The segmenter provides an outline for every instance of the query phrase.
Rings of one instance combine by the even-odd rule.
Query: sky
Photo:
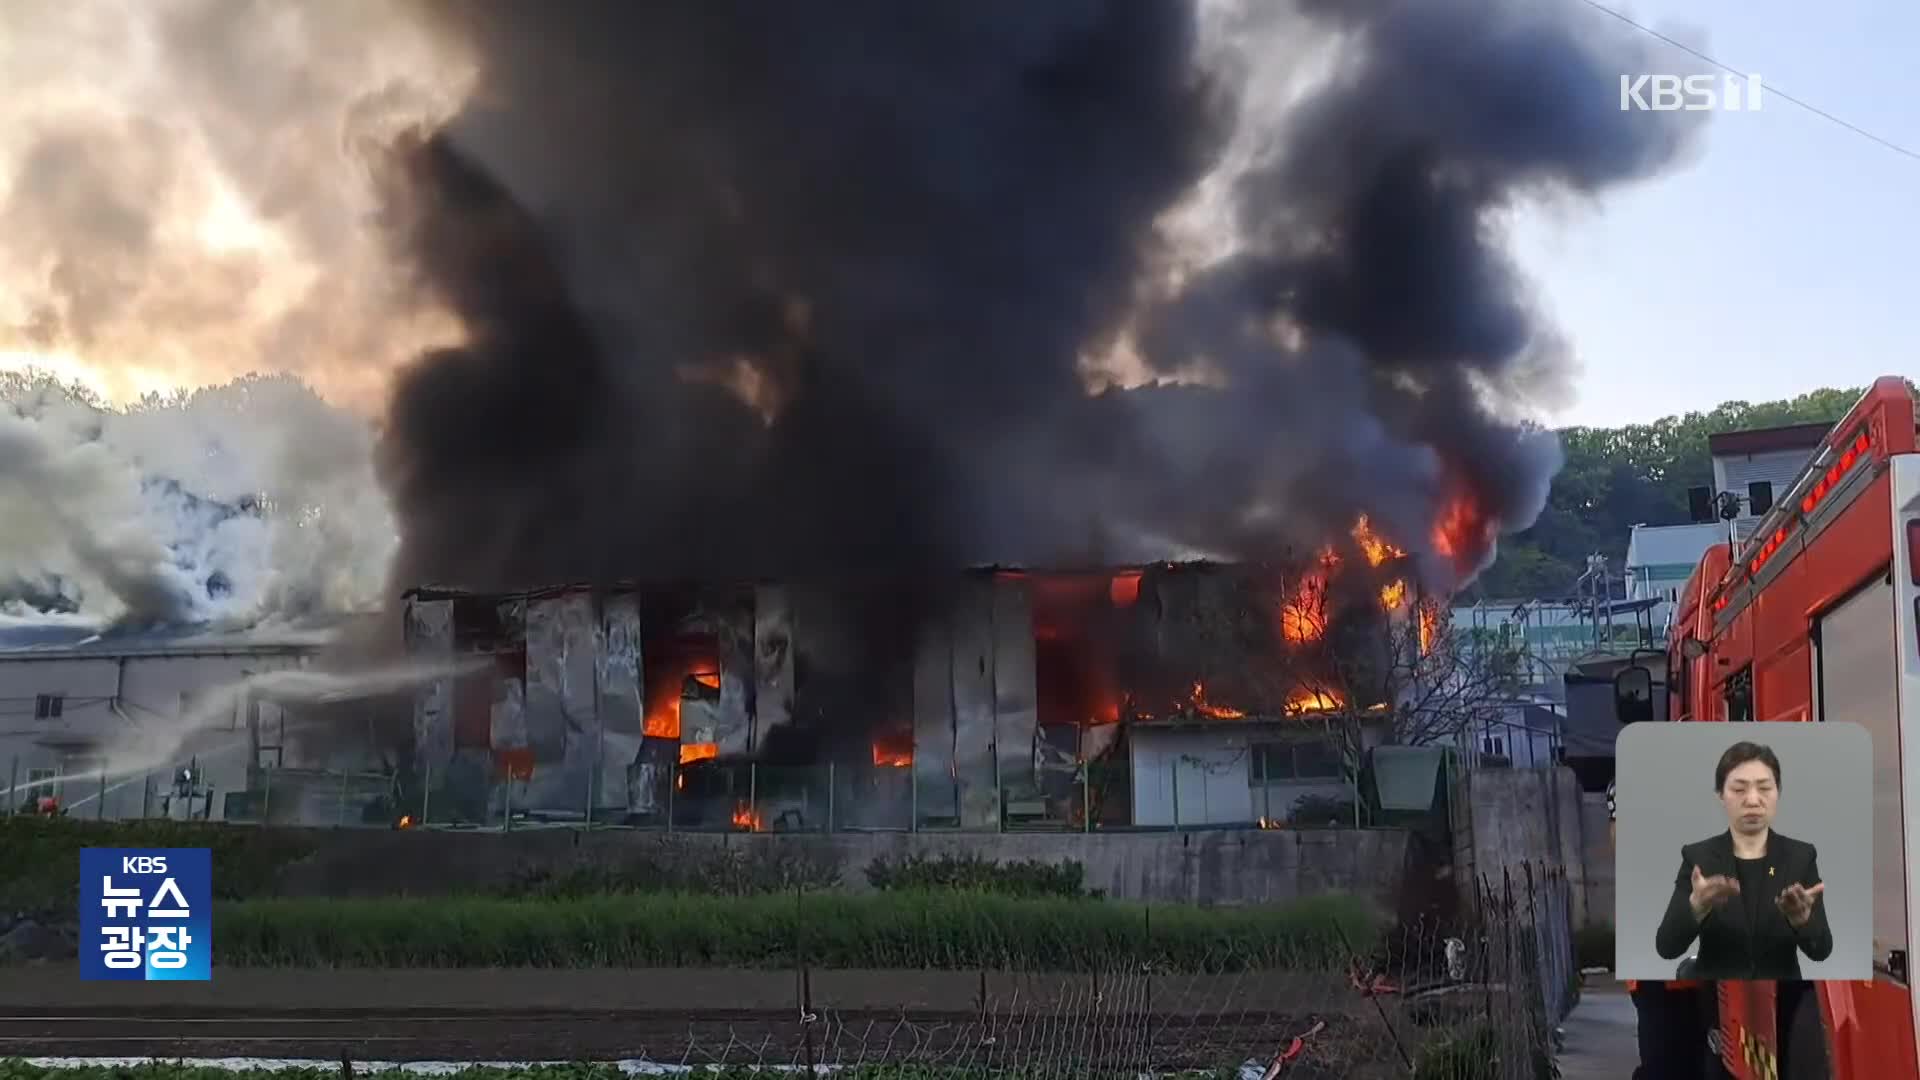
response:
[[[1525,214],[1514,228],[1517,255],[1582,364],[1575,401],[1554,418],[1560,424],[1615,425],[1711,407],[1727,400],[1771,401],[1825,386],[1863,385],[1880,375],[1914,373],[1920,366],[1910,316],[1920,294],[1920,160],[1897,153],[1773,95],[1758,112],[1714,113],[1700,154],[1676,172],[1609,194],[1601,207]],[[1913,60],[1920,35],[1920,4],[1907,0],[1840,0],[1816,6],[1797,0],[1608,0],[1606,5],[1893,143],[1920,153],[1920,65]]]
[[[1919,287],[1920,213],[1914,213],[1920,163],[1796,106],[1778,95],[1781,90],[1920,153],[1920,67],[1911,58],[1920,34],[1920,1],[1838,0],[1817,7],[1800,0],[1594,0],[1697,47],[1729,66],[1760,75],[1771,90],[1761,112],[1715,113],[1691,162],[1650,180],[1610,191],[1599,204],[1523,210],[1511,224],[1512,246],[1544,309],[1566,337],[1582,369],[1563,407],[1541,418],[1552,424],[1614,425],[1711,407],[1728,399],[1773,400],[1828,385],[1862,385],[1878,375],[1915,371],[1914,351],[1902,331]],[[296,334],[261,340],[324,342],[331,353],[361,356],[380,350],[402,360],[451,332],[431,319],[409,334],[395,333],[393,317],[371,318],[388,288],[368,268],[382,261],[377,250],[332,251],[336,282],[368,284],[335,287],[323,321],[295,325]],[[248,363],[228,341],[212,338],[177,342],[199,368],[118,366],[108,396],[121,399],[178,381],[224,381]],[[336,371],[282,358],[330,398],[367,409],[377,407],[389,361]],[[367,72],[354,71],[334,85],[317,76],[267,100],[313,100],[312,116],[337,124],[340,105],[325,92],[366,85]],[[209,297],[155,287],[154,310],[202,310]],[[62,358],[0,351],[0,368],[36,363],[72,378],[98,373],[62,369]],[[309,215],[315,235],[340,235],[345,206],[325,206]],[[191,113],[204,105],[185,97],[167,107]],[[427,67],[402,50],[405,71]],[[1675,50],[1676,70],[1696,62]],[[268,191],[279,179],[253,178]]]

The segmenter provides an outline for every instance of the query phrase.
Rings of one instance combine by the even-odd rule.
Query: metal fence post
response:
[[[593,821],[596,783],[600,766],[600,747],[596,742],[596,750],[586,780],[585,802],[583,819],[585,827],[591,828]]]
[[[1261,826],[1270,828],[1273,824],[1271,810],[1271,779],[1268,773],[1268,755],[1258,753],[1256,746],[1255,753],[1262,793],[1262,811]]]
[[[1083,825],[1083,831],[1088,833],[1092,831],[1093,822],[1091,812],[1092,762],[1083,760],[1082,765]]]
[[[750,832],[757,831],[757,762],[749,762],[749,788],[748,823]]]
[[[338,791],[337,804],[337,816],[336,827],[345,827],[348,778],[347,772],[343,769]]]
[[[1170,775],[1173,829],[1178,830],[1180,826],[1179,790],[1178,779],[1178,759],[1169,765]]]
[[[432,770],[431,761],[424,762],[420,819],[419,825],[423,827],[427,825],[429,809],[432,779]]]
[[[107,776],[104,759],[99,771],[96,816],[97,821],[104,820],[104,810],[107,791]]]
[[[835,825],[834,818],[836,787],[836,776],[835,763],[829,760],[827,776],[826,821],[826,832],[830,834],[834,831]]]

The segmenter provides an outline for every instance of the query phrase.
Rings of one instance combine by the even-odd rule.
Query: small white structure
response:
[[[1661,526],[1633,525],[1624,563],[1628,600],[1654,600],[1658,603],[1652,611],[1653,626],[1656,632],[1663,628],[1689,576],[1705,552],[1717,543],[1724,544],[1730,540],[1726,524],[1717,522]]]
[[[1247,719],[1133,723],[1130,730],[1133,824],[1140,827],[1178,828],[1288,822],[1296,818],[1296,805],[1304,797],[1322,805],[1352,802],[1356,792],[1343,767],[1341,750],[1316,719],[1308,718],[1275,720]],[[1370,746],[1378,742],[1385,726],[1377,725],[1363,739]]]
[[[1518,768],[1536,768],[1559,764],[1562,756],[1564,718],[1551,701],[1542,697],[1531,700],[1517,698],[1493,715],[1480,718],[1471,724],[1463,741],[1467,760],[1476,765],[1503,763]]]
[[[331,630],[215,634],[192,628],[99,636],[86,629],[38,626],[10,628],[0,639],[0,789],[7,811],[49,795],[71,816],[87,818],[186,817],[224,819],[226,795],[246,790],[253,744],[248,721],[271,733],[284,728],[278,708],[256,702],[246,709],[221,703],[217,692],[253,675],[304,666],[331,636]],[[179,771],[193,763],[197,771],[181,786]]]
[[[1783,497],[1831,428],[1830,424],[1818,423],[1712,434],[1707,440],[1712,463],[1714,491],[1739,496],[1741,515],[1733,521],[1740,539],[1745,540],[1759,519],[1778,497]]]

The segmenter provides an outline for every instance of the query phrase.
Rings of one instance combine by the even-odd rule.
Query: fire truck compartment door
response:
[[[1920,528],[1920,454],[1907,453],[1892,457],[1891,470],[1893,546],[1895,553],[1890,585],[1894,592],[1894,641],[1898,678],[1896,689],[1899,727],[1905,743],[1903,755],[1906,803],[1920,809],[1920,542],[1916,542],[1915,529]],[[1904,839],[1908,846],[1903,861],[1909,897],[1920,891],[1920,859],[1915,858],[1912,849],[1920,839],[1911,829]],[[1908,994],[1914,1013],[1914,1030],[1920,1033],[1920,994]],[[1920,935],[1913,930],[1916,913],[1909,907],[1909,941]],[[1909,969],[1914,963],[1909,952]]]
[[[1902,752],[1897,694],[1898,668],[1894,634],[1895,590],[1883,575],[1821,616],[1814,662],[1816,681],[1816,718],[1821,721],[1857,723],[1870,732],[1873,748],[1873,789],[1871,830],[1873,881],[1873,955],[1876,965],[1883,965],[1892,950],[1908,950],[1907,889],[1902,808]]]

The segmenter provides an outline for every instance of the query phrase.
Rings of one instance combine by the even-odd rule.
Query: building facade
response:
[[[1263,742],[1297,742],[1322,729],[1314,714],[1388,708],[1321,692],[1336,665],[1356,662],[1395,618],[1371,578],[1353,578],[1350,598],[1311,615],[1297,609],[1301,594],[1325,595],[1325,570],[1183,564],[1078,571],[979,570],[928,583],[564,587],[506,596],[424,588],[407,597],[409,655],[449,671],[419,693],[414,720],[423,818],[482,822],[528,819],[677,827],[936,829],[1252,824],[1265,815],[1284,820],[1302,795],[1326,788],[1319,764]],[[1392,580],[1390,566],[1351,571]]]
[[[1831,424],[1809,424],[1720,433],[1709,436],[1708,447],[1711,458],[1715,493],[1728,493],[1739,499],[1740,515],[1732,521],[1739,540],[1745,540],[1776,498],[1785,494],[1829,431]]]
[[[243,802],[263,748],[277,757],[288,714],[271,702],[250,700],[240,690],[250,678],[307,666],[328,635],[218,635],[187,630],[99,637],[85,631],[45,630],[11,633],[0,645],[0,779],[6,782],[6,809],[14,811],[48,797],[70,816],[109,818],[162,817],[223,820]]]

